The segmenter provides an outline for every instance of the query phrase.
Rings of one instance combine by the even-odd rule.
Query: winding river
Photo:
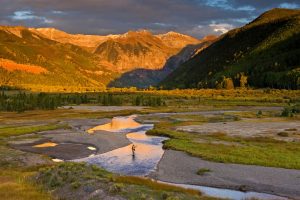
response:
[[[145,134],[146,131],[153,128],[153,124],[139,124],[134,120],[135,116],[130,116],[128,117],[117,117],[113,118],[111,123],[106,124],[98,126],[87,131],[92,134],[98,130],[112,132],[127,133],[126,136],[136,147],[135,156],[132,155],[132,145],[130,145],[120,148],[98,155],[93,156],[86,158],[80,159],[78,160],[94,164],[99,165],[108,170],[113,172],[128,175],[146,176],[153,170],[155,170],[157,164],[161,158],[164,152],[162,148],[162,141],[168,139],[163,137],[149,136]]]
[[[88,133],[92,133],[97,134],[97,130],[122,133],[126,133],[126,137],[136,146],[135,156],[132,155],[132,145],[130,145],[97,155],[92,155],[86,158],[76,160],[98,165],[108,170],[109,171],[126,175],[142,176],[146,176],[154,170],[156,169],[157,165],[164,153],[162,146],[162,142],[168,138],[163,137],[151,136],[145,134],[146,131],[153,128],[153,124],[141,124],[135,121],[135,115],[125,117],[114,117],[111,122],[103,125],[100,125],[88,130]],[[215,197],[226,198],[236,200],[248,199],[253,198],[271,200],[271,199],[282,200],[286,198],[263,193],[249,192],[244,192],[233,190],[208,187],[192,185],[182,184],[166,183],[179,186],[186,188],[196,189],[209,196]]]

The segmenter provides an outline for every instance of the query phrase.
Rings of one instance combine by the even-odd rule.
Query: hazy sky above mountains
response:
[[[34,27],[54,27],[72,33],[97,34],[103,35],[123,33],[129,30],[144,29],[148,29],[155,33],[160,33],[168,31],[175,31],[191,35],[197,37],[201,37],[208,34],[221,34],[235,27],[241,26],[249,22],[265,11],[276,7],[298,9],[300,8],[300,0],[1,0],[0,15],[0,25],[20,25]]]

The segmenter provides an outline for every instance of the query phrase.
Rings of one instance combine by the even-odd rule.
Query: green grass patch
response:
[[[270,138],[258,137],[253,138],[231,137],[224,134],[217,134],[205,135],[174,131],[154,129],[147,132],[147,134],[169,137],[170,139],[164,142],[164,148],[183,151],[206,160],[225,163],[232,163],[264,166],[285,168],[294,169],[300,169],[300,146],[299,142],[288,142],[275,140]],[[228,145],[220,143],[218,144],[208,142],[206,143],[198,143],[196,139],[204,139],[210,141],[217,141],[234,142],[241,145]]]
[[[8,137],[13,136],[18,136],[32,133],[37,132],[45,131],[49,130],[53,130],[63,128],[68,128],[68,125],[64,124],[49,124],[47,125],[32,126],[14,127],[0,127],[0,138]]]

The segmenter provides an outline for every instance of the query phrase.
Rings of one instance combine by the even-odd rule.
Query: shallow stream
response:
[[[154,171],[164,153],[162,142],[168,138],[163,137],[151,136],[145,134],[147,130],[153,129],[153,124],[140,124],[134,120],[136,116],[132,115],[127,117],[116,117],[112,119],[111,123],[100,125],[88,130],[88,133],[93,134],[97,134],[97,131],[105,131],[123,133],[127,133],[127,137],[136,147],[136,149],[133,157],[132,145],[130,145],[107,152],[102,154],[96,155],[81,159],[75,161],[82,161],[101,166],[109,171],[126,175],[145,176]],[[233,190],[184,184],[166,183],[179,186],[186,188],[196,189],[209,196],[215,197],[226,198],[236,200],[250,199],[253,198],[271,200],[282,200],[287,198],[262,193],[250,192],[244,192]]]

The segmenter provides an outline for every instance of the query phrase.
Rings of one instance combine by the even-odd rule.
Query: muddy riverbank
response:
[[[63,160],[70,160],[77,159],[103,153],[119,148],[126,146],[131,144],[127,138],[125,133],[114,133],[106,131],[97,131],[93,134],[89,134],[86,132],[88,129],[98,125],[107,123],[111,121],[110,119],[75,119],[66,121],[70,125],[71,129],[60,129],[35,133],[34,136],[39,138],[30,139],[23,142],[18,141],[14,141],[10,142],[11,147],[21,150],[46,155],[55,158]],[[45,143],[47,142],[52,142],[57,144],[56,146],[39,148],[34,146],[36,145]]]
[[[118,173],[130,175],[146,175],[151,171],[149,177],[158,180],[172,183],[208,186],[218,188],[253,191],[289,197],[295,199],[299,199],[300,193],[300,170],[294,170],[248,165],[230,164],[218,163],[207,161],[194,157],[182,152],[170,150],[163,151],[160,137],[155,137],[149,138],[143,132],[152,128],[144,124],[139,124],[132,120],[136,117],[117,117],[118,120],[104,119],[69,119],[60,123],[69,123],[70,129],[61,129],[36,133],[39,138],[30,139],[26,142],[15,141],[10,143],[12,147],[22,150],[41,154],[63,160],[72,160],[77,159],[102,166],[108,170]],[[131,154],[131,143],[137,143],[137,153],[134,159]],[[201,168],[205,168],[212,171],[202,176],[195,174]],[[212,115],[217,114],[221,111],[208,111],[200,114],[205,114]],[[168,115],[168,113],[159,113],[154,115]],[[157,155],[151,155],[156,153],[156,147],[159,147]],[[205,125],[215,125],[218,123],[209,123]],[[139,164],[139,169],[134,167]],[[52,143],[48,147],[46,143]]]
[[[157,171],[152,173],[149,177],[163,181],[168,182],[185,184],[200,185],[221,188],[226,188],[238,190],[241,189],[249,191],[255,191],[289,197],[295,199],[300,199],[300,170],[296,170],[257,166],[247,165],[231,164],[217,163],[203,160],[199,158],[193,157],[183,152],[171,150],[166,150],[158,165]],[[206,168],[212,171],[202,176],[195,173],[201,168]]]

